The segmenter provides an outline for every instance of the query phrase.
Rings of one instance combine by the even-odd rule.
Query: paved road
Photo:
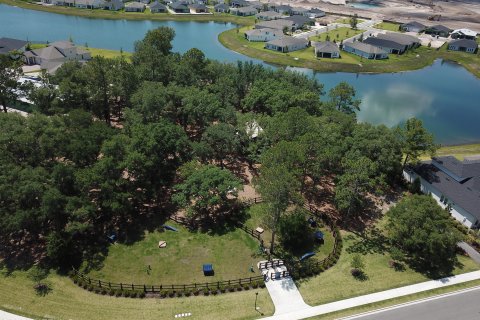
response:
[[[389,310],[376,312],[377,313],[364,316],[356,316],[344,318],[344,320],[350,319],[361,320],[411,320],[415,319],[428,320],[480,320],[480,286],[472,290],[468,290],[451,295],[447,295],[422,302],[415,302]]]

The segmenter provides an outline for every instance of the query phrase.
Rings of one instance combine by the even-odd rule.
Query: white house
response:
[[[245,37],[248,41],[255,42],[265,42],[273,40],[278,38],[284,36],[283,32],[284,31],[276,29],[265,28],[261,29],[255,29],[249,30],[245,32]]]
[[[406,168],[403,173],[405,179],[409,182],[413,182],[419,178],[422,192],[431,195],[438,203],[441,207],[450,209],[452,216],[468,228],[476,228],[480,227],[480,157],[467,158],[462,162],[452,156],[439,157],[432,158],[432,160],[423,162],[416,166]]]
[[[469,29],[455,29],[451,34],[451,38],[454,39],[466,39],[475,40],[477,36],[477,32]]]

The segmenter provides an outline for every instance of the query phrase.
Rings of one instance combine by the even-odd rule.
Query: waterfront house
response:
[[[452,41],[448,43],[448,50],[459,51],[470,53],[474,53],[476,52],[478,48],[478,44],[475,40],[467,39],[458,39],[456,40],[452,40]]]
[[[135,1],[133,2],[129,2],[125,4],[125,12],[144,12],[146,7],[144,3]]]
[[[80,8],[89,9],[93,9],[104,8],[105,6],[105,1],[103,0],[76,0],[75,3],[75,7]]]
[[[150,0],[140,0],[138,1],[146,5],[150,4]]]
[[[151,13],[165,13],[168,11],[166,6],[165,5],[160,3],[157,0],[149,5],[149,10],[150,8]]]
[[[343,45],[343,50],[350,53],[360,56],[367,59],[388,59],[388,53],[384,50],[378,47],[365,43],[357,41],[354,42],[345,42]]]
[[[309,43],[308,39],[302,38],[296,38],[288,36],[283,37],[279,38],[266,42],[265,47],[267,49],[284,53],[300,50],[308,47]]]
[[[279,19],[284,18],[284,15],[274,11],[264,11],[256,14],[256,18],[260,20],[267,21]]]
[[[409,32],[421,33],[422,32],[426,29],[426,26],[418,22],[414,21],[413,21],[401,25],[400,28],[402,31]]]
[[[250,6],[249,2],[245,0],[232,0],[230,3],[231,7],[236,8],[242,7],[246,7]]]
[[[306,16],[312,19],[321,18],[319,17],[323,17],[327,14],[325,12],[317,8],[312,8],[303,15]]]
[[[119,0],[111,0],[109,1],[105,1],[104,5],[104,9],[107,10],[117,11],[122,9],[124,8],[124,4],[123,1]]]
[[[428,161],[424,161],[417,165],[408,167],[404,170],[403,174],[406,180],[412,183],[417,179],[419,179],[421,191],[432,196],[442,208],[447,209],[453,217],[464,225],[469,228],[478,228],[480,224],[480,157],[465,157],[465,160],[461,161],[452,156],[446,156],[442,157],[435,157]]]
[[[64,0],[63,2],[65,6],[72,7],[76,6],[75,5],[75,0]]]
[[[294,23],[293,21],[284,19],[276,19],[278,20],[264,21],[260,22],[255,25],[255,29],[269,28],[270,29],[277,29],[281,31],[285,29],[289,31],[293,31],[295,30]]]
[[[248,41],[255,42],[265,42],[273,40],[284,36],[283,32],[284,31],[276,29],[265,28],[261,29],[255,29],[247,30],[245,33],[245,37]]]
[[[247,6],[249,7],[239,7],[231,8],[230,11],[231,14],[239,16],[252,16],[258,13],[258,11],[255,7],[251,6]]]
[[[195,4],[191,4],[188,6],[190,10],[190,12],[195,13],[207,13],[208,11],[208,10],[205,4],[197,3],[193,3]]]
[[[473,31],[469,29],[456,29],[458,30],[454,30],[451,34],[451,38],[454,39],[464,39],[475,40],[477,36],[477,32]]]
[[[215,12],[224,13],[228,13],[230,11],[230,7],[226,4],[222,3],[220,4],[216,4],[214,7]]]
[[[405,51],[412,48],[416,48],[416,47],[420,46],[420,39],[416,37],[411,35],[394,32],[388,32],[384,33],[379,33],[375,36],[380,39],[392,41],[404,46],[405,46]]]
[[[264,4],[262,2],[258,1],[248,1],[249,5],[250,6],[251,6],[257,9],[257,11],[262,11],[264,8]]]
[[[445,26],[441,25],[436,25],[428,27],[425,29],[425,33],[428,34],[435,36],[444,37],[448,37],[452,30],[449,28]]]
[[[292,14],[292,7],[288,5],[277,5],[279,6],[275,6],[274,11],[275,11],[281,14],[288,15]]]
[[[4,38],[0,38],[0,55],[7,55],[12,53],[13,52],[24,52],[29,42],[25,41],[11,38],[7,38],[3,37]]]
[[[309,27],[315,24],[315,21],[305,16],[293,15],[295,16],[292,16],[284,18],[285,20],[294,22],[293,23],[293,29],[297,30],[298,29],[302,29],[306,27]]]
[[[173,12],[178,13],[190,13],[190,10],[186,4],[180,1],[179,1],[169,4],[169,6]]]
[[[340,58],[340,51],[338,47],[335,43],[328,41],[324,41],[326,42],[312,42],[312,46],[314,47],[315,55],[318,58]]]
[[[402,54],[405,52],[406,48],[405,46],[398,43],[394,41],[390,40],[383,39],[375,37],[367,37],[363,42],[363,43],[378,47],[379,48],[389,53],[394,54]]]

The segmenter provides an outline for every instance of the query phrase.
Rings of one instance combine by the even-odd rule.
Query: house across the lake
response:
[[[314,19],[322,17],[323,17],[327,14],[324,11],[317,8],[312,8],[303,15],[306,16],[310,18]]]
[[[478,48],[478,44],[475,40],[463,39],[458,39],[456,40],[452,40],[452,41],[448,43],[448,50],[459,51],[470,53],[474,53],[476,52]]]
[[[217,3],[214,7],[214,11],[216,12],[223,13],[228,13],[230,11],[230,7],[226,4],[222,3],[218,4]]]
[[[179,2],[174,2],[170,4],[169,5],[170,9],[175,13],[190,13],[190,9],[188,7],[184,2],[178,1]]]
[[[265,47],[267,49],[284,53],[300,50],[309,47],[309,40],[302,38],[296,38],[288,36],[283,37],[279,38],[266,42]]]
[[[340,51],[338,47],[335,43],[328,41],[324,41],[326,42],[313,42],[312,45],[314,48],[315,52],[315,56],[318,58],[340,58]]]
[[[144,3],[140,2],[130,2],[125,5],[125,12],[144,12],[146,7]]]
[[[393,54],[402,54],[409,49],[416,47],[420,45],[420,40],[417,38],[409,35],[397,33],[389,32],[387,33],[380,33],[375,36],[369,37],[362,42],[368,44],[378,47],[387,52]]]
[[[343,45],[343,50],[350,53],[363,57],[367,59],[372,59],[376,60],[381,59],[388,59],[388,53],[384,50],[378,47],[365,43],[360,42],[356,41],[354,42],[345,42]]]
[[[244,7],[232,8],[230,9],[230,13],[239,16],[252,16],[258,13],[258,11],[255,7],[251,6],[246,6],[248,7]]]
[[[194,13],[207,13],[208,11],[208,10],[205,4],[197,3],[193,3],[195,4],[191,4],[188,6],[191,12]]]
[[[260,22],[255,25],[255,29],[260,29],[265,28],[282,30],[286,29],[289,31],[294,31],[295,29],[294,22],[290,20],[284,19],[276,19],[278,20],[264,21]]]
[[[248,41],[255,42],[265,42],[273,40],[284,36],[283,31],[278,29],[263,28],[261,29],[255,29],[247,30],[245,33],[245,37]]]
[[[264,11],[256,14],[256,18],[257,18],[260,20],[268,21],[273,20],[284,18],[285,16],[277,12],[273,11]]]
[[[403,175],[408,182],[413,182],[419,178],[422,192],[431,195],[441,207],[448,209],[454,218],[469,228],[480,228],[480,156],[466,157],[464,161],[460,161],[452,156],[446,156],[433,158],[429,161],[425,161],[415,166],[407,167],[404,171]]]

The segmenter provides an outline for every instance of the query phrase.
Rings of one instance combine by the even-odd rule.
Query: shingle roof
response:
[[[261,12],[256,15],[258,16],[275,17],[281,17],[283,16],[279,13],[274,11],[263,11],[265,12]]]
[[[60,52],[56,47],[53,46],[49,46],[45,48],[36,49],[31,51],[33,54],[43,59],[48,60],[62,59],[66,56]]]
[[[0,54],[3,53],[7,53],[12,51],[21,49],[22,48],[27,45],[28,42],[26,41],[10,38],[0,38]]]
[[[475,40],[467,39],[460,39],[456,40],[453,40],[449,42],[449,45],[454,45],[460,47],[473,48],[477,48],[478,46],[477,42]]]
[[[452,34],[462,34],[467,36],[476,37],[477,33],[478,32],[472,31],[473,30],[462,28],[464,29],[457,29],[452,32]]]
[[[420,41],[417,37],[405,34],[391,32],[387,32],[386,34],[380,33],[375,37],[386,40],[394,41],[400,44],[408,46],[412,45],[415,43],[420,43]]]
[[[298,38],[287,36],[285,36],[280,38],[269,41],[266,43],[273,45],[281,47],[283,47],[300,44],[300,45],[304,45],[308,44],[308,40],[304,38]]]
[[[368,53],[375,54],[386,54],[387,52],[378,47],[368,44],[357,41],[355,42],[346,42],[345,41],[344,46],[348,46],[357,50]]]
[[[444,156],[442,157],[436,157],[432,158],[432,164],[436,166],[440,169],[446,169],[448,174],[451,174],[452,178],[456,180],[461,181],[465,179],[473,177],[480,176],[480,160],[464,160],[463,162],[452,156]]]
[[[399,50],[403,50],[405,49],[405,45],[400,44],[394,41],[373,37],[369,37],[364,40],[363,43],[369,44],[375,46],[386,48],[389,48]]]
[[[188,10],[187,9],[189,8],[186,5],[180,2],[175,2],[171,4],[170,3],[170,7],[175,10],[176,9]]]
[[[267,33],[270,33],[275,34],[275,33],[279,34],[283,34],[280,30],[276,29],[267,28],[263,28],[261,29],[253,29],[245,31],[245,35],[246,34],[250,36],[258,36],[263,35]]]
[[[315,21],[314,20],[308,17],[299,15],[294,15],[283,19],[288,20],[294,22],[296,25],[301,26],[305,25],[306,24],[311,24]]]
[[[69,48],[74,47],[74,44],[70,41],[58,41],[51,43],[50,46],[56,47],[61,49],[65,49]]]
[[[219,9],[228,10],[230,9],[228,5],[224,3],[220,4],[218,4],[214,6],[214,9],[217,9],[215,10]]]
[[[278,19],[276,20],[266,21],[257,23],[255,26],[255,28],[267,28],[278,29],[283,30],[284,27],[292,27],[294,23],[293,21],[285,19]]]
[[[450,32],[451,30],[451,29],[445,26],[441,25],[434,25],[427,28],[429,30],[440,32]]]
[[[326,42],[314,42],[313,45],[316,49],[317,51],[329,53],[339,52],[339,50],[338,46],[334,43],[329,41],[324,41]]]
[[[145,7],[145,5],[143,3],[139,2],[130,2],[126,4],[125,7],[131,8],[135,8],[144,9]]]
[[[251,6],[246,6],[248,7],[241,7],[233,9],[231,10],[234,11],[240,12],[244,13],[257,12],[257,9],[255,7]]]
[[[420,28],[425,28],[426,26],[420,23],[415,21],[411,21],[411,22],[406,23],[401,26],[406,27],[416,27],[422,29]]]
[[[160,3],[156,1],[154,2],[153,3],[149,5],[149,7],[152,11],[152,9],[158,9],[156,10],[161,9],[166,10],[166,6],[165,5]]]

